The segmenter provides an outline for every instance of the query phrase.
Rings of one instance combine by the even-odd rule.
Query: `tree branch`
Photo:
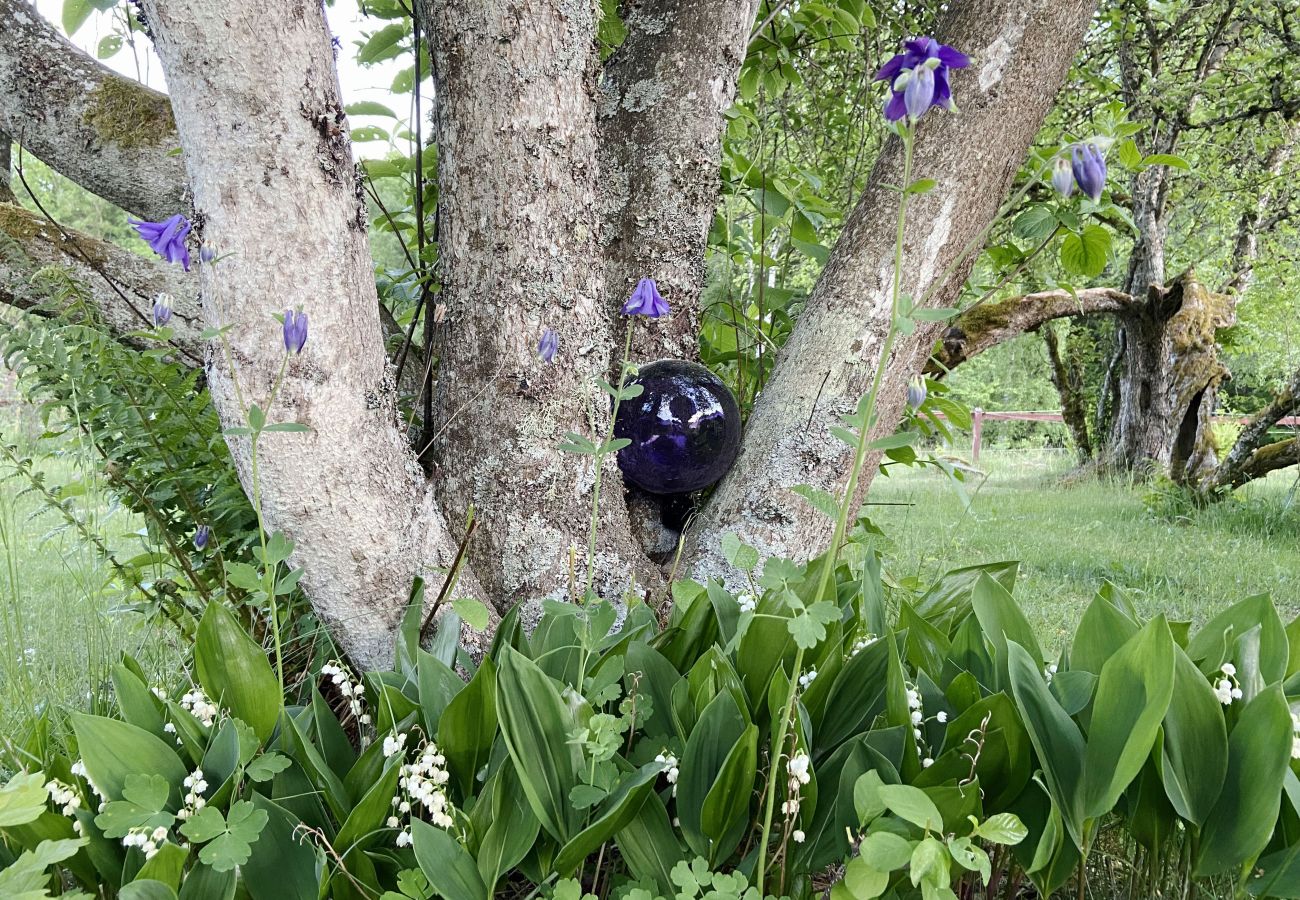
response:
[[[115,245],[53,225],[47,219],[13,203],[0,203],[0,302],[42,316],[66,315],[70,307],[51,304],[49,291],[33,280],[37,272],[46,267],[60,267],[88,289],[88,298],[105,327],[117,337],[152,327],[150,312],[157,293],[165,292],[173,296],[172,341],[181,352],[177,361],[189,366],[201,365],[205,351],[197,282],[177,268],[124,250]],[[126,338],[126,342],[141,347],[147,344]]]
[[[184,169],[168,97],[111,71],[75,47],[26,0],[0,0],[0,99],[0,132],[5,132],[49,166],[94,193],[140,217],[156,221],[186,210]]]
[[[901,180],[902,156],[898,141],[891,141],[877,163],[868,187],[849,219],[752,415],[739,460],[700,515],[684,564],[697,577],[737,578],[721,551],[721,535],[736,530],[763,555],[806,556],[822,545],[829,531],[827,520],[790,491],[801,483],[837,493],[847,475],[850,453],[828,432],[866,389],[879,356],[890,313],[890,286],[898,194],[886,187]],[[919,127],[915,173],[936,180],[935,189],[912,200],[905,236],[904,291],[939,306],[952,304],[973,258],[966,248],[981,244],[1048,109],[1090,21],[1095,4],[1090,0],[972,0],[954,5],[941,24],[940,38],[973,56],[971,68],[954,73],[954,94],[963,111],[958,116],[932,112]],[[936,337],[936,328],[924,325],[897,347],[878,400],[879,432],[891,432],[900,418],[908,376],[920,370]],[[856,504],[872,479],[866,477]]]
[[[974,307],[960,316],[944,334],[941,343],[925,367],[926,374],[939,375],[996,345],[1025,333],[1035,331],[1050,320],[1103,313],[1120,313],[1132,308],[1138,301],[1127,293],[1111,288],[1088,288],[1072,294],[1061,289],[1029,294]]]
[[[721,144],[726,121],[722,114],[734,101],[737,79],[758,7],[758,0],[701,3],[694,0],[646,0],[630,7],[626,15],[627,39],[605,66],[600,103],[599,142],[606,244],[605,297],[610,316],[615,316],[641,276],[655,277],[673,315],[653,322],[635,337],[632,357],[644,361],[668,357],[693,359],[698,355],[699,303],[705,280],[705,242],[717,206]]]
[[[283,370],[270,422],[296,421],[310,427],[307,434],[266,434],[259,443],[257,478],[265,524],[294,541],[292,564],[304,568],[302,583],[319,617],[361,668],[383,667],[392,659],[393,639],[414,576],[426,567],[450,568],[457,547],[396,422],[361,199],[327,26],[320,6],[229,0],[216,16],[207,0],[145,0],[143,5],[167,79],[203,239],[220,248],[222,262],[200,268],[207,324],[227,327],[228,351],[209,368],[209,390],[225,427],[245,425],[245,402],[267,406]],[[303,354],[286,359],[274,314],[298,307],[310,315],[311,334]],[[253,496],[254,469],[247,439],[230,438],[243,486]],[[456,596],[483,596],[471,570],[464,568],[457,583]]]
[[[1268,467],[1271,463],[1288,458],[1287,453],[1280,449],[1278,443],[1266,444],[1268,433],[1279,420],[1300,410],[1300,370],[1298,370],[1268,404],[1246,424],[1231,449],[1207,480],[1209,488],[1236,488],[1277,468],[1292,464],[1294,459]],[[1280,443],[1297,443],[1293,440]],[[1294,448],[1290,454],[1294,458]]]

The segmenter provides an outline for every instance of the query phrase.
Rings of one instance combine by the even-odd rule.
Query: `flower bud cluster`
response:
[[[192,690],[182,695],[180,702],[181,707],[192,714],[205,727],[212,727],[220,713],[219,707],[208,698],[201,687],[195,686]]]
[[[423,742],[416,747],[415,762],[402,762],[399,777],[399,791],[390,801],[394,811],[386,821],[387,828],[400,829],[395,842],[399,848],[410,846],[413,840],[410,828],[410,818],[423,815],[435,827],[446,829],[453,827],[452,806],[444,790],[449,778],[445,757],[433,742]],[[383,748],[385,758],[404,753],[407,737],[407,733],[396,733],[385,738]]]
[[[1293,741],[1291,751],[1291,755],[1292,759],[1300,759],[1300,714],[1292,713],[1291,716],[1293,727]]]
[[[1220,669],[1220,677],[1215,680],[1215,694],[1220,703],[1226,706],[1231,704],[1234,700],[1242,699],[1243,691],[1236,677],[1236,669],[1234,664],[1230,662],[1225,662]]]
[[[861,652],[873,644],[878,640],[878,636],[873,633],[869,633],[855,641],[850,653],[850,658]]]
[[[673,755],[669,753],[661,753],[655,756],[654,761],[662,765],[668,782],[672,787],[672,796],[676,796],[679,774],[679,766],[678,759]]]
[[[142,851],[146,859],[150,859],[158,852],[159,846],[167,842],[168,830],[161,825],[151,830],[146,827],[132,828],[122,839],[121,843],[127,848],[136,847]]]
[[[332,660],[321,668],[320,673],[322,677],[329,677],[331,682],[348,702],[349,711],[362,726],[371,724],[371,716],[364,711],[364,699],[365,689],[363,683],[344,665],[338,660]],[[392,753],[385,752],[386,757]]]
[[[82,801],[79,791],[75,786],[67,784],[57,779],[52,779],[44,785],[53,805],[60,808],[62,815],[70,817],[74,816],[77,809],[81,808]]]
[[[206,801],[203,795],[207,791],[209,786],[201,769],[197,768],[182,781],[186,791],[183,800],[183,806],[177,813],[177,818],[184,820],[191,817],[206,805]]]

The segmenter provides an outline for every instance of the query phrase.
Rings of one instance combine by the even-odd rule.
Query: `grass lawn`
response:
[[[110,581],[111,568],[69,528],[58,511],[50,510],[39,495],[26,489],[31,483],[20,477],[3,477],[0,488],[0,736],[14,737],[26,716],[49,705],[74,710],[94,709],[107,697],[109,669],[124,650],[136,656],[148,672],[176,658],[170,632],[144,624],[138,614],[118,608],[125,601]],[[134,534],[141,524],[99,491],[93,480],[84,481],[86,492],[72,501],[74,510],[124,559],[142,551],[141,539]],[[45,457],[36,466],[54,485],[76,479],[80,473],[70,457]],[[9,476],[13,467],[0,466],[0,475]]]
[[[1107,579],[1123,589],[1144,617],[1163,612],[1172,620],[1202,622],[1227,605],[1257,593],[1271,593],[1286,621],[1300,612],[1300,497],[1291,496],[1297,473],[1285,470],[1247,487],[1227,502],[1176,517],[1156,517],[1143,502],[1147,488],[1114,482],[1063,479],[1072,466],[1073,455],[1038,451],[995,451],[984,454],[979,466],[988,476],[981,486],[978,476],[966,482],[971,504],[967,511],[949,482],[933,469],[892,468],[890,477],[874,480],[870,501],[872,518],[888,533],[886,568],[897,578],[916,573],[929,579],[952,567],[1016,558],[1022,563],[1015,595],[1050,653],[1062,648],[1098,587]]]

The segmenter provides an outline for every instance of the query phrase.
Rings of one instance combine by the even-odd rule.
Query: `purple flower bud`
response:
[[[206,264],[210,264],[216,259],[216,254],[213,248],[207,244],[201,245],[199,254],[201,262]]]
[[[1055,161],[1051,182],[1056,191],[1068,199],[1074,189],[1074,177],[1070,160],[1060,155]]]
[[[152,307],[152,322],[155,327],[161,327],[167,324],[171,320],[173,312],[172,299],[170,295],[164,292],[160,292],[155,298]]]
[[[193,542],[196,549],[200,551],[204,550],[208,544],[211,536],[211,528],[207,525],[199,525],[193,537]]]
[[[537,353],[544,362],[549,363],[553,362],[558,349],[558,337],[555,331],[549,328],[544,330],[537,348]]]
[[[185,240],[192,226],[189,220],[179,213],[157,223],[127,218],[129,222],[136,229],[141,238],[145,240],[156,253],[170,263],[180,262],[185,271],[189,271],[190,259]]]
[[[647,277],[641,278],[631,296],[622,307],[622,312],[627,315],[644,315],[651,318],[657,318],[670,312],[670,307],[660,294],[654,279]]]
[[[284,314],[283,329],[283,343],[287,352],[297,354],[301,353],[308,336],[308,318],[306,313],[286,309]]]
[[[914,410],[919,409],[925,401],[927,396],[927,386],[924,378],[919,376],[912,379],[907,389],[907,403]]]
[[[1103,155],[1094,143],[1087,144],[1075,144],[1071,150],[1072,168],[1075,180],[1081,191],[1095,202],[1099,202],[1104,186],[1107,170]]]
[[[906,40],[904,52],[894,56],[877,72],[876,79],[890,82],[891,95],[885,106],[885,118],[892,122],[907,117],[914,121],[919,119],[932,105],[955,111],[949,80],[949,70],[968,67],[970,59],[960,52],[929,37]]]

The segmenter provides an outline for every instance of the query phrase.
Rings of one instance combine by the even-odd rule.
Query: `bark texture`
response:
[[[1053,290],[1014,297],[994,303],[974,307],[964,313],[944,332],[941,343],[926,366],[926,374],[939,375],[996,345],[1027,332],[1037,331],[1046,323],[1056,319],[1100,313],[1120,313],[1133,307],[1136,302],[1130,294],[1112,288],[1089,288],[1072,293],[1062,290]]]
[[[43,217],[15,204],[0,203],[0,303],[46,316],[67,314],[73,301],[52,303],[49,289],[33,276],[44,267],[59,267],[86,288],[85,298],[109,332],[121,336],[153,326],[150,317],[153,300],[161,291],[172,295],[174,312],[170,323],[179,361],[191,366],[202,364],[205,348],[200,336],[203,327],[196,279],[186,276],[180,268],[138,256],[109,243],[53,225]]]
[[[156,221],[187,210],[184,163],[175,152],[179,146],[168,97],[111,71],[74,47],[28,0],[0,0],[0,20],[5,24],[0,36],[0,129],[52,168],[107,200],[140,217]]]
[[[1082,464],[1091,459],[1093,451],[1088,426],[1088,418],[1081,383],[1081,375],[1077,366],[1072,365],[1062,357],[1059,340],[1054,329],[1050,326],[1041,329],[1048,355],[1050,376],[1061,400],[1063,421],[1069,429],[1076,448],[1078,461]]]
[[[593,4],[580,0],[429,0],[425,6],[434,43],[433,56],[438,95],[435,123],[439,149],[441,301],[447,307],[435,408],[437,427],[435,479],[443,484],[443,509],[452,518],[474,505],[483,527],[470,552],[500,610],[526,599],[569,596],[571,550],[579,572],[585,572],[594,468],[591,457],[566,454],[558,449],[568,431],[603,440],[611,406],[594,381],[607,376],[623,333],[605,304],[600,266],[600,176],[597,160],[595,21]],[[594,585],[606,596],[618,597],[634,580],[641,586],[658,585],[660,576],[631,535],[614,459],[607,456]],[[538,340],[546,327],[557,331],[560,348],[553,364],[543,364],[536,354]]]
[[[866,390],[879,355],[889,315],[894,219],[898,196],[884,186],[901,181],[901,147],[894,140],[877,163],[868,188],[854,210],[751,418],[740,458],[701,514],[684,568],[698,578],[718,576],[730,581],[736,576],[721,553],[721,536],[737,530],[764,555],[803,556],[823,546],[831,525],[790,490],[802,482],[836,492],[847,475],[850,451],[827,432]],[[971,260],[962,253],[969,244],[981,245],[983,231],[996,215],[1026,151],[1063,81],[1095,7],[1091,0],[1015,2],[1008,0],[974,0],[955,5],[940,26],[939,38],[972,55],[972,67],[955,73],[953,89],[961,114],[929,113],[919,128],[914,169],[917,176],[936,179],[937,187],[911,204],[905,240],[903,290],[918,298],[941,283],[930,304],[947,306],[956,296]],[[908,375],[920,369],[937,334],[935,328],[923,327],[896,348],[878,402],[879,432],[892,431],[900,417]]]
[[[737,78],[757,11],[758,0],[706,3],[689,0],[643,0],[622,5],[628,38],[604,68],[599,101],[599,152],[604,216],[606,308],[613,317],[641,276],[654,277],[673,314],[651,322],[634,337],[632,358],[641,362],[664,358],[694,359],[698,356],[699,300],[705,281],[705,243],[718,203],[719,167],[725,111],[734,101]]]
[[[1219,466],[1206,481],[1205,487],[1211,490],[1238,487],[1275,469],[1294,463],[1294,450],[1289,453],[1281,444],[1296,444],[1295,440],[1267,443],[1268,433],[1281,418],[1294,414],[1300,407],[1300,371],[1296,371],[1269,404],[1249,421]]]
[[[202,267],[203,308],[209,326],[228,325],[233,371],[220,353],[208,372],[212,398],[225,426],[244,424],[240,400],[265,405],[285,356],[274,314],[296,306],[310,315],[311,333],[303,354],[290,358],[270,421],[299,421],[312,429],[308,434],[270,434],[262,440],[258,473],[265,520],[296,543],[291,562],[305,570],[302,582],[317,612],[350,656],[365,668],[389,662],[393,636],[414,575],[424,568],[450,565],[456,545],[395,420],[391,376],[385,361],[360,192],[322,7],[314,4],[266,4],[245,0],[226,3],[217,17],[206,0],[146,0],[144,7],[166,75],[203,239],[228,255],[218,265]],[[245,489],[253,493],[253,472],[247,440],[237,439],[231,446]],[[473,573],[462,572],[457,596],[478,594]]]

